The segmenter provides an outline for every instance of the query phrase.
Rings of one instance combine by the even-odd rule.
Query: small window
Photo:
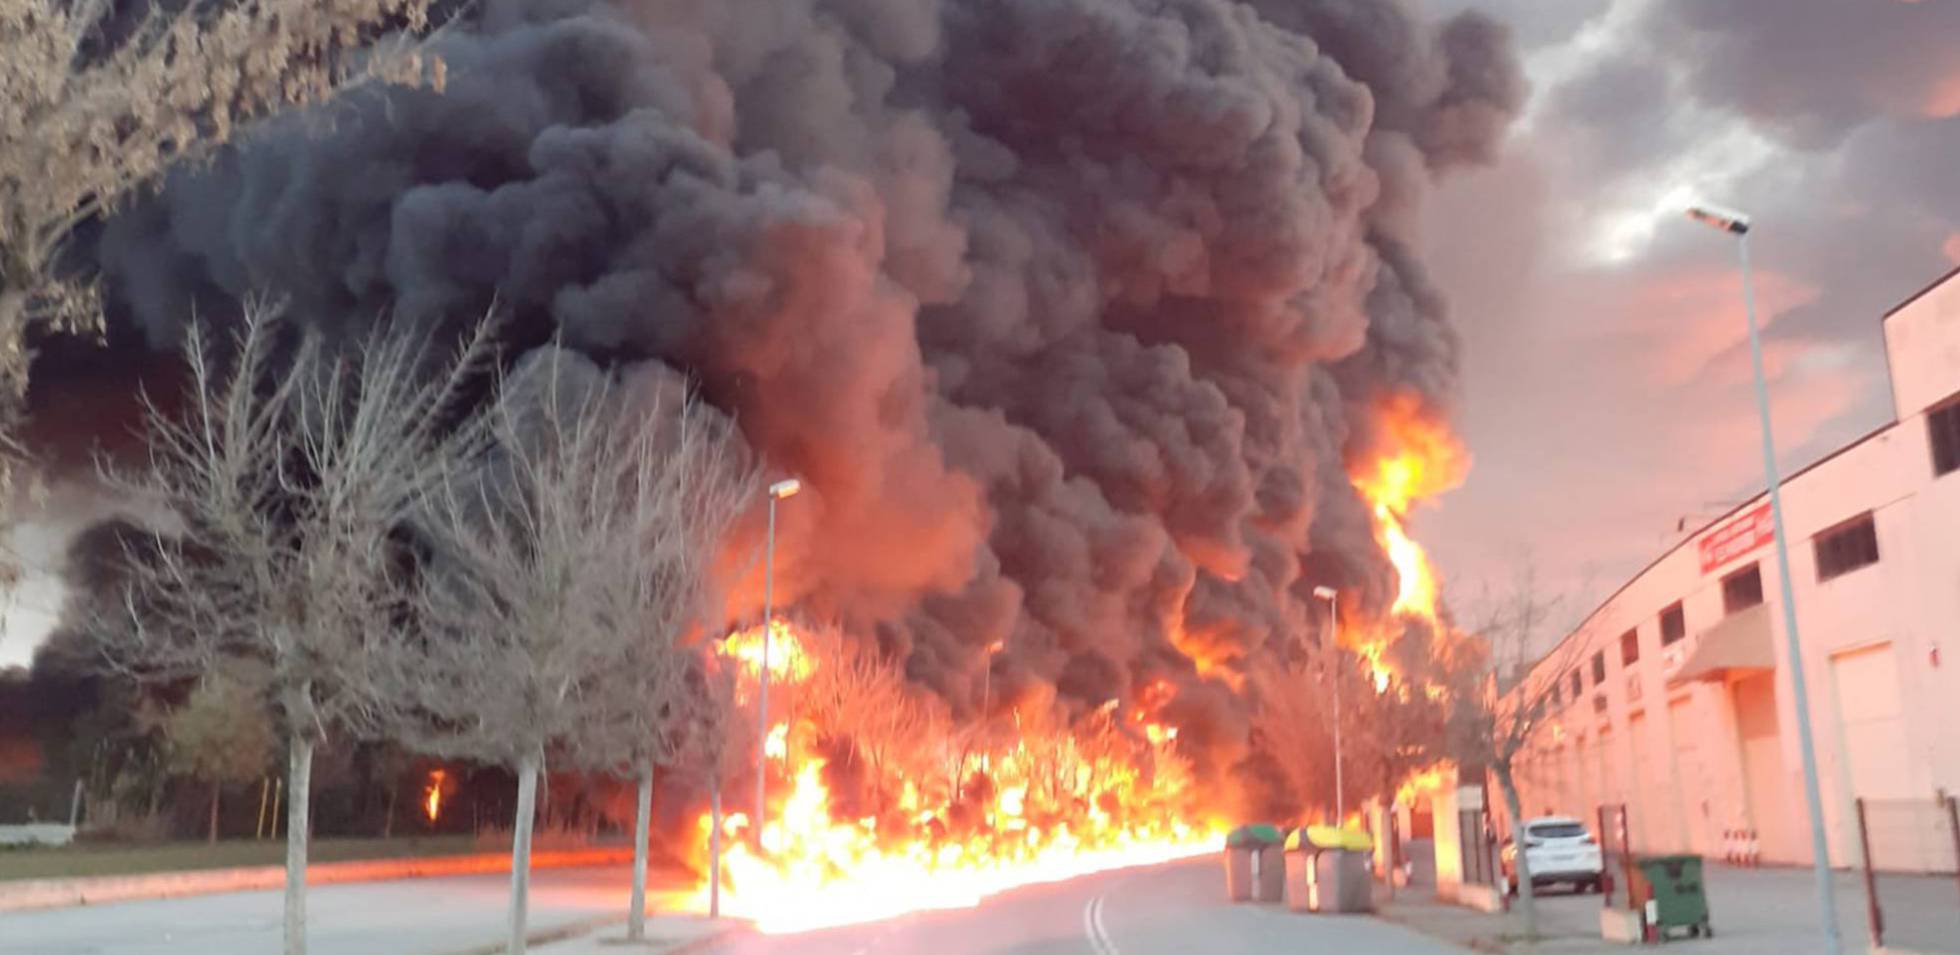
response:
[[[1685,638],[1685,620],[1682,602],[1677,602],[1662,610],[1659,621],[1662,646],[1671,645]]]
[[[1748,567],[1725,577],[1722,583],[1725,614],[1732,614],[1764,603],[1763,588],[1759,564],[1752,564]]]
[[[1593,695],[1593,708],[1596,713],[1604,713],[1607,708],[1607,700],[1604,693]]]
[[[1553,707],[1557,707],[1561,705],[1562,682],[1554,678],[1549,689],[1549,704]]]
[[[1606,661],[1604,651],[1595,652],[1591,661],[1592,685],[1597,686],[1604,682],[1606,675]]]
[[[1570,695],[1572,700],[1575,704],[1582,698],[1584,689],[1583,676],[1582,672],[1576,668],[1570,672],[1569,680],[1570,684]]]
[[[1929,411],[1927,418],[1928,434],[1935,476],[1944,475],[1960,468],[1960,401],[1953,401],[1942,407]]]
[[[1634,664],[1638,661],[1640,653],[1637,629],[1631,629],[1620,637],[1620,647],[1623,666],[1629,666]]]
[[[1873,516],[1868,512],[1859,517],[1818,534],[1814,539],[1814,546],[1817,569],[1817,579],[1822,582],[1875,563],[1880,560]]]

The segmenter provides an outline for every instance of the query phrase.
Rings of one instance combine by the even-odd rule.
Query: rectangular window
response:
[[[1818,582],[1823,582],[1857,569],[1876,563],[1880,558],[1872,514],[1868,512],[1861,516],[1820,533],[1813,538]]]
[[[1561,699],[1562,683],[1555,679],[1551,684],[1549,691],[1549,705],[1552,707],[1557,707],[1561,705]]]
[[[1635,664],[1639,658],[1639,646],[1638,633],[1637,628],[1628,631],[1620,637],[1620,647],[1623,666],[1629,666]]]
[[[1927,415],[1928,434],[1935,476],[1943,475],[1960,468],[1960,401],[1953,401],[1942,407],[1931,410]]]
[[[1584,688],[1582,672],[1576,668],[1570,672],[1570,695],[1573,702],[1578,702],[1583,695]]]
[[[1596,687],[1603,683],[1606,677],[1606,661],[1604,651],[1600,650],[1594,654],[1591,661],[1592,685]]]
[[[1731,614],[1764,603],[1763,588],[1759,564],[1752,564],[1746,568],[1724,577],[1722,583],[1725,614]]]
[[[1607,701],[1605,695],[1602,693],[1593,695],[1593,708],[1596,713],[1604,713],[1607,709]]]
[[[1662,610],[1659,621],[1662,646],[1671,645],[1685,638],[1685,620],[1682,602],[1677,602]]]

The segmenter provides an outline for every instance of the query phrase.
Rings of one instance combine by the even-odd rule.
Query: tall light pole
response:
[[[1841,952],[1841,939],[1836,913],[1828,848],[1802,649],[1800,644],[1771,421],[1771,413],[1751,279],[1747,239],[1751,226],[1748,215],[1706,205],[1689,208],[1688,217],[1737,237],[1755,394],[1760,423],[1762,457],[1772,516],[1775,551],[1795,713],[1810,826],[1817,899],[1829,953]]]
[[[801,490],[801,482],[794,477],[771,484],[768,489],[768,526],[765,547],[765,588],[763,614],[763,631],[758,704],[758,721],[756,803],[753,831],[759,848],[766,814],[766,765],[769,730],[768,713],[768,694],[770,679],[770,661],[773,630],[773,558],[775,541],[776,511],[778,502],[793,496]]]
[[[1340,656],[1337,611],[1338,590],[1327,586],[1316,586],[1313,592],[1314,596],[1327,602],[1329,644],[1334,656],[1334,664],[1332,676],[1333,698],[1333,735],[1336,794],[1336,826],[1345,825],[1342,738],[1342,716],[1340,691],[1342,662]]]

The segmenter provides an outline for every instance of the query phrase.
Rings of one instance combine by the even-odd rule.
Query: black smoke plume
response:
[[[976,711],[991,643],[994,706],[1048,694],[1083,710],[1164,682],[1178,691],[1166,712],[1207,766],[1224,769],[1243,757],[1248,723],[1239,675],[1315,637],[1314,584],[1340,585],[1360,616],[1384,614],[1395,583],[1348,470],[1380,441],[1377,411],[1391,396],[1445,419],[1457,379],[1459,342],[1415,252],[1421,200],[1435,174],[1491,157],[1524,92],[1504,29],[1474,13],[1433,24],[1393,0],[486,0],[438,40],[448,88],[378,91],[303,122],[281,121],[107,226],[97,244],[119,331],[166,351],[192,316],[223,317],[254,291],[289,297],[293,315],[332,334],[354,334],[388,311],[427,326],[458,325],[498,303],[522,348],[557,340],[602,362],[659,360],[692,377],[778,471],[802,476],[812,493],[785,504],[778,596],[874,637],[960,713]]]

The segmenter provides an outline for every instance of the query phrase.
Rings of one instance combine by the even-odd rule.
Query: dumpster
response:
[[[1369,869],[1373,845],[1366,833],[1315,825],[1295,833],[1286,844],[1286,888],[1288,905],[1292,910],[1328,913],[1365,912],[1372,911],[1372,887]]]
[[[1285,855],[1283,842],[1277,840],[1257,847],[1253,856],[1253,902],[1277,904],[1284,902],[1285,878]]]
[[[1264,859],[1266,847],[1283,845],[1283,838],[1277,828],[1266,823],[1238,827],[1228,832],[1224,857],[1228,900],[1234,902],[1257,901],[1279,901],[1277,888],[1268,899],[1260,892],[1259,865]],[[1271,866],[1277,871],[1284,872],[1279,866]]]
[[[1702,874],[1702,858],[1694,854],[1639,856],[1636,865],[1645,905],[1646,921],[1660,939],[1667,938],[1671,930],[1679,929],[1694,937],[1713,936]]]

